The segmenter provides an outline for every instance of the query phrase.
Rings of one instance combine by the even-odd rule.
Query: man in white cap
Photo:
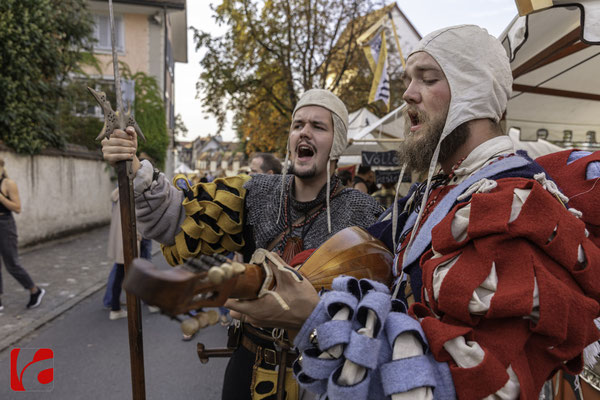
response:
[[[286,263],[297,265],[307,258],[309,253],[338,231],[350,226],[368,227],[376,221],[383,210],[374,199],[367,195],[344,187],[333,173],[337,161],[347,145],[348,112],[342,101],[329,90],[313,89],[302,94],[293,112],[283,173],[279,175],[240,176],[218,179],[211,183],[189,187],[185,181],[176,180],[179,190],[169,184],[165,177],[146,162],[140,163],[135,156],[137,140],[133,129],[117,130],[101,143],[106,161],[133,160],[135,201],[138,227],[145,237],[152,238],[164,244],[163,251],[166,260],[173,265],[181,264],[185,260],[201,254],[240,251],[247,263],[255,249],[264,248],[278,253]],[[227,367],[223,392],[223,399],[249,399],[255,394],[257,385],[264,390],[267,378],[278,375],[274,372],[281,357],[267,357],[275,352],[271,333],[243,323],[243,336]],[[287,175],[288,159],[291,166],[292,175]],[[275,389],[271,389],[260,394],[266,396]],[[288,399],[294,398],[292,393],[288,393]],[[295,354],[287,359],[294,361]]]
[[[499,41],[477,26],[465,25],[441,29],[426,36],[406,60],[406,139],[399,153],[411,169],[428,173],[428,179],[396,204],[393,216],[369,228],[395,252],[394,273],[397,279],[391,291],[374,282],[349,278],[334,280],[334,288],[317,302],[307,286],[296,298],[302,298],[303,311],[313,308],[311,315],[295,315],[287,321],[279,315],[279,322],[300,330],[293,342],[302,353],[293,370],[301,386],[327,398],[375,399],[380,398],[404,399],[457,398],[537,399],[544,382],[560,369],[574,374],[582,369],[585,347],[596,343],[600,335],[594,321],[600,310],[600,249],[594,245],[578,211],[568,207],[568,201],[539,165],[523,154],[516,154],[509,138],[503,134],[499,124],[512,89],[512,76],[507,55]],[[265,301],[260,299],[240,308],[259,325],[273,326],[269,310],[254,311]]]

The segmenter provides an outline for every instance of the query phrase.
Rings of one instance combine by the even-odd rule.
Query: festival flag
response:
[[[388,58],[386,37],[384,28],[383,30],[382,28],[380,34],[375,36],[368,44],[373,59],[377,59],[374,70],[374,77],[369,96],[369,103],[372,103],[381,100],[385,103],[388,111],[390,106],[390,81],[388,63]],[[376,54],[377,58],[374,57]]]
[[[358,44],[362,47],[371,70],[374,74],[376,71],[377,61],[379,58],[379,53],[381,45],[381,32],[384,28],[387,17],[383,17],[378,22],[373,25],[357,39]]]

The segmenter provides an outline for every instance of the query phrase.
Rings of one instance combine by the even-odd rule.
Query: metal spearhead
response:
[[[94,97],[102,109],[104,114],[104,125],[102,130],[95,140],[100,140],[104,137],[109,138],[115,129],[120,129],[125,130],[127,126],[133,126],[137,135],[146,141],[144,136],[133,116],[130,108],[125,114],[122,99],[122,94],[119,69],[118,66],[118,51],[116,45],[116,39],[112,1],[113,0],[109,0],[109,17],[111,32],[111,45],[113,62],[114,80],[117,108],[116,112],[113,110],[104,92],[100,92],[88,87],[88,89]]]
[[[104,117],[104,125],[101,132],[96,138],[96,140],[101,140],[104,138],[109,138],[112,133],[115,129],[124,129],[128,126],[133,126],[138,137],[145,141],[146,140],[143,134],[130,110],[124,113],[124,126],[120,126],[119,111],[114,111],[104,92],[97,91],[89,87],[87,88],[94,97],[102,109]]]

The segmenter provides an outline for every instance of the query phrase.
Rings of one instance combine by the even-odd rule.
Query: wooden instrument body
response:
[[[124,288],[144,300],[147,304],[159,307],[163,313],[173,316],[204,307],[213,307],[222,306],[228,298],[249,299],[257,298],[266,276],[263,265],[245,264],[245,271],[217,285],[210,282],[207,272],[192,272],[182,267],[177,267],[170,270],[160,270],[147,260],[137,258],[133,263],[124,281]],[[312,283],[316,290],[329,289],[334,278],[340,275],[350,275],[359,279],[364,278],[376,280],[389,285],[392,279],[391,270],[393,255],[382,242],[374,238],[362,228],[352,227],[340,231],[320,246],[298,270],[304,276]]]

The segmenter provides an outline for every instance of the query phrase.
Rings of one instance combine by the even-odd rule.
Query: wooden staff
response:
[[[118,161],[115,167],[117,172],[120,204],[124,262],[125,273],[127,274],[133,261],[137,256],[137,235],[133,187],[132,161]],[[113,111],[105,93],[88,88],[104,111],[104,126],[97,139],[109,138],[115,128],[124,130],[129,126],[133,126],[138,136],[145,140],[144,136],[131,114],[131,109],[125,114],[123,106],[115,36],[115,32],[112,0],[109,0],[109,10],[111,33],[111,38],[117,111]],[[143,347],[140,300],[132,293],[126,291],[130,360],[132,383],[132,399],[137,400],[145,400],[145,383],[143,355]]]
[[[134,259],[138,257],[137,235],[134,200],[133,193],[133,182],[131,170],[131,161],[119,161],[116,165],[118,179],[123,245],[124,265],[125,273],[128,272]],[[133,400],[145,400],[145,379],[143,355],[143,341],[140,299],[132,293],[126,290],[126,295],[130,359]]]

